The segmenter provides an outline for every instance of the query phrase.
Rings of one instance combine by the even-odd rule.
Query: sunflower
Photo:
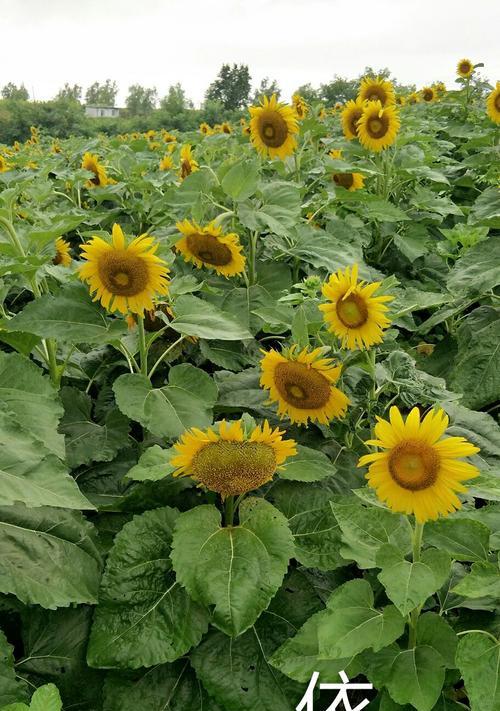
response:
[[[385,451],[368,454],[360,458],[358,466],[369,464],[368,483],[376,492],[379,499],[384,502],[394,511],[414,515],[419,523],[437,519],[440,514],[445,516],[461,507],[461,503],[455,492],[465,493],[468,489],[460,482],[476,477],[479,473],[476,467],[458,459],[478,453],[479,449],[462,437],[443,437],[448,425],[448,416],[440,409],[428,413],[421,422],[418,408],[413,408],[404,422],[398,407],[390,408],[390,422],[379,418],[375,430],[376,438],[365,443],[377,447]]]
[[[186,219],[176,224],[177,229],[184,235],[175,245],[175,249],[182,255],[186,262],[192,262],[199,268],[206,267],[215,270],[217,274],[227,277],[234,276],[243,272],[245,268],[245,257],[241,254],[242,250],[238,235],[231,233],[224,235],[221,227],[217,227],[214,221],[203,227]]]
[[[166,154],[160,161],[159,165],[159,169],[162,171],[167,171],[173,169],[174,165],[173,159],[172,159],[171,155]]]
[[[405,97],[401,95],[397,95],[396,98],[396,105],[400,106],[404,106],[406,103],[406,99]]]
[[[219,129],[221,133],[231,134],[232,132],[232,128],[228,122],[222,122],[224,123],[220,124]]]
[[[241,123],[241,130],[243,135],[245,136],[249,136],[251,135],[251,131],[250,127],[246,121],[246,120],[242,119],[244,120]]]
[[[486,104],[487,108],[487,113],[490,118],[494,123],[499,124],[500,122],[500,82],[497,82],[496,87],[492,92],[488,95]]]
[[[72,258],[70,252],[70,244],[63,239],[64,238],[58,237],[55,242],[56,252],[55,256],[51,262],[55,265],[69,266],[72,262]]]
[[[408,95],[407,99],[407,103],[410,104],[414,104],[419,103],[420,99],[420,98],[417,92],[413,92]]]
[[[324,319],[328,326],[328,330],[338,336],[341,340],[343,347],[352,350],[368,348],[374,344],[381,343],[383,336],[383,330],[389,326],[390,322],[385,315],[388,309],[384,304],[394,298],[388,295],[374,296],[380,286],[380,282],[366,284],[362,281],[358,281],[358,267],[355,263],[352,268],[347,267],[343,273],[340,269],[336,274],[331,275],[328,282],[322,286],[322,292],[329,302],[318,307],[324,312]]]
[[[368,101],[379,101],[383,107],[391,105],[395,103],[395,94],[393,86],[391,82],[386,80],[381,77],[364,77],[361,82],[358,94],[358,98],[361,102]]]
[[[164,129],[162,129],[161,134],[163,141],[167,143],[173,142],[177,142],[177,137]]]
[[[266,420],[262,426],[255,427],[249,435],[244,432],[241,420],[229,424],[224,420],[218,423],[218,431],[210,428],[205,431],[194,428],[184,433],[174,445],[174,449],[178,452],[171,460],[172,465],[177,468],[173,476],[189,476],[210,490],[220,493],[223,498],[233,495],[239,495],[257,488],[271,480],[274,474],[287,458],[296,454],[296,443],[292,440],[284,440],[282,436],[285,433],[277,428],[273,431]]]
[[[358,123],[358,134],[360,142],[366,148],[378,152],[393,144],[400,127],[400,121],[398,113],[394,106],[387,106],[384,108],[379,101],[374,101],[365,103],[361,117]]]
[[[333,174],[333,180],[335,184],[346,189],[350,191],[355,191],[364,187],[364,178],[362,174],[358,173],[353,173],[349,172],[347,173],[337,173]]]
[[[9,164],[1,154],[0,156],[0,173],[8,171],[11,169]]]
[[[180,153],[180,161],[179,175],[182,181],[184,179],[193,172],[197,171],[199,168],[198,163],[194,159],[192,153],[192,149],[190,144],[186,144],[182,146]]]
[[[446,85],[441,81],[440,81],[433,84],[433,87],[437,93],[442,95],[442,94],[446,93]]]
[[[211,135],[215,132],[213,130],[208,123],[204,122],[202,122],[199,127],[200,132],[204,135]]]
[[[363,102],[356,98],[356,101],[350,100],[346,103],[345,107],[342,111],[341,116],[342,129],[345,136],[349,141],[358,137],[358,123],[363,111]]]
[[[99,161],[98,157],[90,152],[86,152],[82,159],[81,167],[86,170],[94,174],[94,177],[89,179],[86,184],[87,188],[104,187],[115,182],[107,176],[105,168]]]
[[[167,276],[169,272],[165,262],[156,255],[158,244],[155,244],[153,238],[145,234],[135,238],[127,247],[122,229],[118,224],[113,224],[111,244],[96,236],[82,248],[82,256],[88,261],[79,268],[79,276],[82,281],[86,281],[89,285],[91,293],[96,292],[94,301],[100,300],[101,304],[109,311],[118,311],[124,314],[129,312],[141,314],[146,310],[154,309],[153,298],[156,294],[166,295],[168,291]]]
[[[437,98],[437,94],[436,90],[432,87],[424,87],[421,91],[421,96],[423,101],[426,102],[432,102],[436,100]]]
[[[321,120],[325,120],[327,116],[327,112],[325,108],[323,107],[321,107],[318,112],[318,119]]]
[[[251,139],[256,149],[264,156],[277,157],[283,160],[294,152],[297,145],[295,135],[298,131],[297,118],[293,108],[277,101],[275,94],[270,98],[264,96],[260,106],[250,107],[249,111],[251,117],[250,121]]]
[[[333,149],[329,151],[328,155],[333,159],[337,160],[341,160],[342,158],[342,149]]]
[[[473,74],[474,70],[474,66],[469,59],[464,58],[460,60],[457,64],[457,68],[456,70],[458,75],[463,78],[469,78]]]
[[[304,98],[297,93],[292,95],[292,102],[293,108],[298,119],[301,120],[306,117],[309,110],[307,103]]]
[[[331,419],[344,416],[349,402],[347,396],[335,386],[340,376],[341,367],[332,365],[332,359],[321,357],[322,349],[318,348],[310,352],[307,347],[298,353],[298,346],[294,346],[280,353],[273,349],[265,353],[261,363],[262,375],[260,381],[261,386],[269,391],[270,397],[269,402],[278,402],[278,413],[282,418],[288,416],[292,423],[307,424],[309,419],[326,425]]]

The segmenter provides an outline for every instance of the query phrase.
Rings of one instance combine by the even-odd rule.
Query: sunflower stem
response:
[[[144,325],[144,314],[139,314],[137,320],[139,342],[140,364],[140,371],[144,376],[148,377],[147,351],[146,342],[145,330]]]
[[[187,336],[181,336],[173,343],[162,353],[154,364],[149,372],[149,379],[151,379],[153,375],[157,368],[160,364],[176,346],[180,345]]]
[[[416,520],[413,534],[412,549],[412,555],[413,563],[416,563],[420,561],[421,548],[422,544],[422,539],[424,527],[424,523],[417,522]],[[413,649],[416,644],[416,638],[417,624],[422,606],[420,605],[411,611],[409,619],[409,633],[408,648]]]
[[[253,231],[250,236],[249,251],[249,260],[248,277],[250,287],[256,283],[256,255],[257,247],[258,231]]]
[[[234,519],[234,508],[235,510],[234,501],[234,496],[228,496],[225,501],[225,523],[226,527],[232,526]]]

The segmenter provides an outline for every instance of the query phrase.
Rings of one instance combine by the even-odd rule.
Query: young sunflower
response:
[[[288,156],[293,154],[297,144],[295,135],[298,131],[297,117],[293,108],[277,101],[275,94],[270,98],[264,96],[260,106],[249,107],[250,117],[250,129],[251,141],[259,153],[264,156],[269,156],[271,159],[277,157],[283,160]]]
[[[200,132],[204,135],[211,135],[215,132],[213,130],[208,123],[204,122],[202,122],[199,127]]]
[[[364,187],[364,178],[362,174],[358,173],[350,173],[337,173],[333,174],[333,180],[335,184],[346,189],[350,191],[355,191]]]
[[[311,351],[306,347],[300,353],[295,345],[281,353],[273,349],[266,353],[261,361],[262,374],[260,380],[261,386],[269,391],[270,402],[278,402],[278,414],[282,417],[288,417],[292,423],[307,424],[309,420],[325,424],[334,418],[344,417],[349,401],[348,397],[335,386],[340,376],[341,367],[332,365],[332,359],[321,357],[322,349],[318,348]]]
[[[253,429],[249,436],[245,434],[241,420],[229,423],[224,420],[218,423],[218,431],[209,427],[206,431],[194,428],[184,433],[174,446],[177,453],[170,461],[177,469],[173,476],[189,476],[210,490],[220,493],[223,498],[233,495],[239,495],[257,488],[271,480],[278,467],[284,463],[287,458],[296,454],[296,443],[292,440],[284,440],[281,436],[285,433],[278,429],[272,430],[267,421]]]
[[[165,295],[169,292],[167,276],[169,272],[166,263],[155,254],[158,246],[151,237],[145,234],[135,238],[127,247],[122,229],[118,224],[113,224],[111,244],[96,236],[82,247],[82,255],[86,261],[79,269],[79,279],[88,283],[91,293],[96,292],[94,301],[100,300],[102,306],[111,312],[118,311],[125,315],[129,312],[140,314],[154,308],[153,297],[158,294]]]
[[[230,134],[232,133],[232,129],[231,125],[227,122],[223,122],[223,123],[219,125],[219,131],[222,133]]]
[[[347,267],[343,273],[340,269],[336,274],[331,275],[328,282],[322,286],[322,294],[328,299],[328,303],[318,306],[324,315],[324,319],[328,326],[328,330],[336,335],[342,341],[342,347],[352,350],[364,349],[381,342],[383,338],[383,330],[390,326],[390,321],[385,315],[388,309],[385,303],[392,300],[393,296],[385,295],[374,296],[380,286],[380,281],[366,284],[362,281],[358,281],[358,265],[354,264],[352,268]]]
[[[113,184],[115,181],[108,177],[107,173],[103,165],[99,161],[98,157],[90,152],[86,152],[83,156],[81,166],[84,169],[94,174],[94,177],[89,179],[86,184],[86,187],[90,188],[97,187],[104,187],[109,184]]]
[[[244,271],[246,262],[245,258],[241,253],[243,249],[237,234],[231,233],[224,235],[221,227],[217,227],[214,221],[203,227],[186,219],[181,222],[176,223],[176,227],[183,236],[175,245],[175,249],[182,255],[186,262],[192,262],[199,268],[205,267],[215,270],[217,274],[227,277],[238,275]]]
[[[350,100],[347,102],[341,114],[341,122],[344,135],[349,141],[358,137],[358,123],[363,112],[363,102],[358,99],[355,100]]]
[[[421,91],[421,96],[423,101],[426,102],[430,102],[428,103],[435,101],[437,98],[437,94],[436,90],[432,87],[424,87]]]
[[[413,408],[404,422],[398,407],[390,408],[390,421],[379,418],[375,430],[375,438],[365,443],[385,450],[360,457],[358,466],[369,464],[368,485],[375,489],[379,499],[387,504],[393,511],[414,515],[419,523],[437,519],[440,514],[446,516],[462,506],[455,492],[465,493],[467,489],[461,482],[476,477],[479,473],[476,467],[458,459],[478,453],[479,449],[462,437],[443,437],[448,425],[448,416],[440,409],[428,413],[421,422],[418,408]]]
[[[380,101],[383,107],[391,105],[395,103],[395,92],[392,83],[380,77],[364,77],[361,82],[358,94],[358,98],[361,102],[370,101]]]
[[[166,143],[174,143],[177,141],[177,137],[164,129],[162,129],[161,134],[162,140]]]
[[[307,116],[309,109],[307,103],[304,98],[297,93],[292,95],[292,105],[296,115],[299,120],[303,119]]]
[[[51,262],[55,265],[69,266],[72,262],[72,258],[70,252],[70,244],[63,239],[60,237],[55,240],[56,254]]]
[[[179,176],[182,180],[184,179],[193,172],[197,171],[199,168],[198,164],[194,158],[193,159],[192,149],[190,144],[186,144],[182,146],[180,153],[180,161]]]
[[[500,82],[497,82],[496,87],[492,92],[488,95],[486,105],[487,109],[487,113],[490,118],[494,123],[499,124],[500,122]]]
[[[408,95],[407,99],[407,103],[410,104],[414,104],[419,103],[420,99],[420,98],[417,92],[413,92]]]
[[[379,101],[365,102],[361,117],[358,122],[358,136],[361,143],[365,148],[378,152],[393,144],[400,127],[400,121],[397,109],[391,105],[384,108]]]
[[[0,173],[9,171],[11,169],[10,165],[1,154],[0,157]]]
[[[160,171],[166,171],[170,170],[174,168],[174,163],[172,158],[171,155],[167,154],[160,160],[159,167]]]
[[[469,78],[473,74],[474,70],[474,66],[471,60],[465,58],[460,60],[457,64],[456,70],[458,75],[463,78]]]

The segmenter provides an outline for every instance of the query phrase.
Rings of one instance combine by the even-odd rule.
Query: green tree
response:
[[[226,110],[233,110],[240,109],[248,104],[251,88],[251,78],[249,72],[248,66],[243,64],[239,65],[235,64],[231,66],[228,64],[223,64],[215,81],[211,83],[206,93],[207,100],[220,102]]]
[[[64,100],[75,101],[80,102],[82,97],[82,87],[76,84],[72,85],[65,83],[63,87],[58,92],[54,100]]]
[[[87,89],[85,97],[86,104],[95,105],[114,106],[118,90],[118,86],[116,82],[108,79],[103,83],[95,82]]]
[[[298,87],[298,88],[294,93],[298,94],[302,97],[309,103],[319,102],[321,98],[318,90],[313,87],[310,83],[308,83]]]
[[[321,98],[327,105],[332,106],[337,102],[345,103],[347,101],[351,99],[355,99],[358,91],[359,81],[345,78],[335,75],[332,81],[326,84],[321,84],[320,89],[320,94]]]
[[[3,87],[1,91],[1,95],[3,99],[8,99],[21,100],[25,101],[29,100],[29,93],[23,83],[19,87],[13,83],[9,82]]]
[[[252,103],[258,103],[264,95],[270,96],[274,93],[279,100],[281,92],[276,80],[270,80],[269,77],[264,77],[261,81],[259,86],[254,91],[252,98]]]
[[[149,113],[154,109],[158,99],[157,89],[144,87],[138,84],[134,84],[129,87],[128,91],[128,95],[126,99],[126,107],[130,116],[136,116],[145,115]]]
[[[162,99],[160,104],[162,109],[173,115],[178,114],[188,109],[192,109],[193,105],[192,100],[188,99],[183,88],[179,82],[170,86],[166,94]]]

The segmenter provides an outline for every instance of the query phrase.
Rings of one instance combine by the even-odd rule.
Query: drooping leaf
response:
[[[496,711],[500,704],[500,640],[495,641],[489,636],[476,632],[472,632],[463,636],[459,641],[456,654],[456,663],[462,675],[472,711]]]
[[[2,630],[0,630],[0,708],[13,703],[28,699],[28,689],[27,684],[16,676],[14,661],[13,648],[8,642]]]
[[[490,532],[487,526],[479,521],[468,519],[449,518],[428,522],[424,530],[425,541],[432,545],[449,553],[454,559],[465,561],[485,561],[488,557]]]
[[[470,598],[479,598],[487,596],[498,599],[500,598],[500,569],[499,565],[483,561],[472,564],[470,573],[463,578],[453,589],[453,592]]]

